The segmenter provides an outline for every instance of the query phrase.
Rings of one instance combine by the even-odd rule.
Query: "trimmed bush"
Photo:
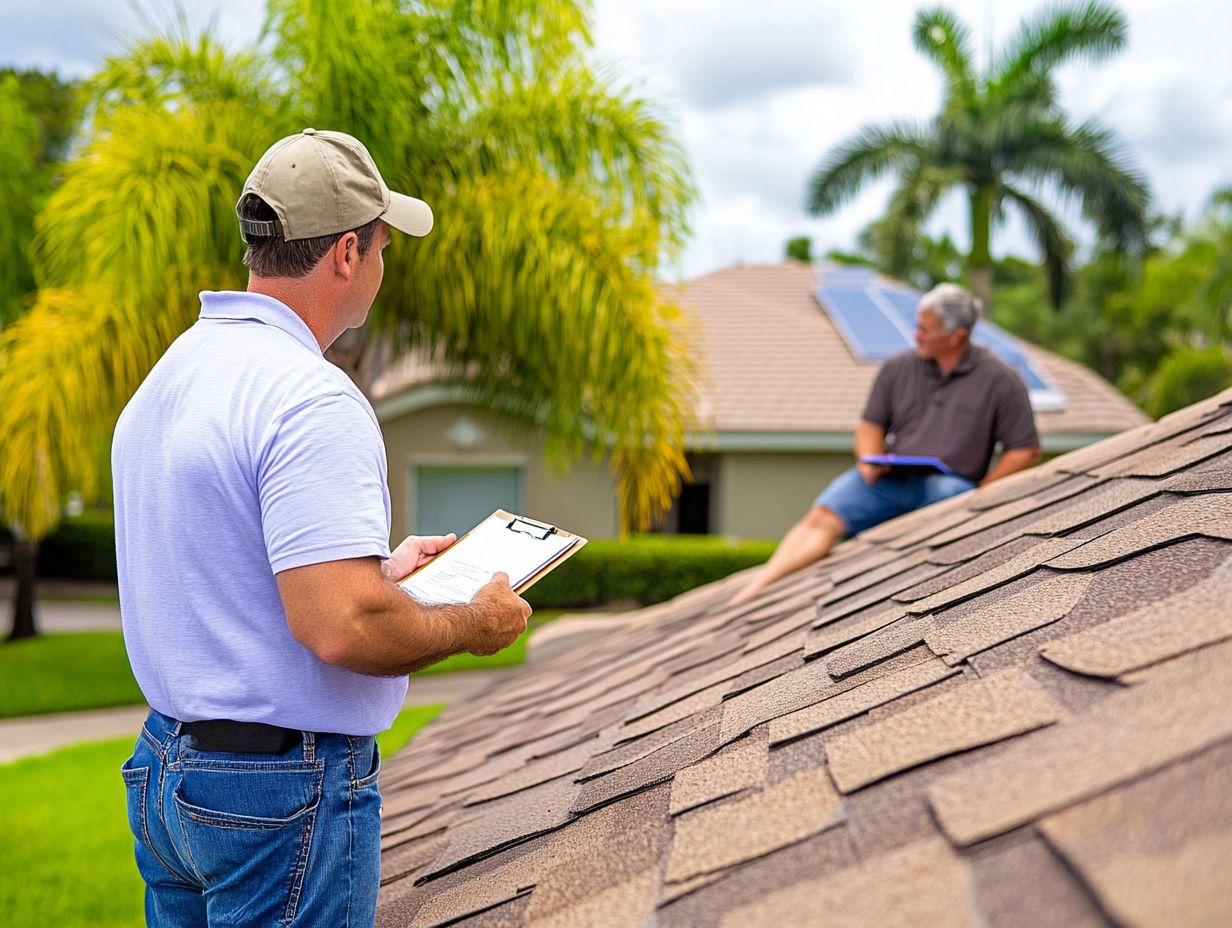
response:
[[[537,608],[583,608],[630,600],[645,605],[661,602],[702,585],[724,578],[737,571],[764,562],[774,550],[774,541],[748,541],[732,542],[719,536],[638,536],[625,541],[613,540],[592,541],[555,571],[536,584],[527,594],[528,601]]]
[[[38,561],[38,574],[42,577],[64,579],[99,581],[115,581],[117,576],[114,519],[113,512],[105,510],[87,510],[78,517],[63,521],[53,533],[47,536],[39,546]]]

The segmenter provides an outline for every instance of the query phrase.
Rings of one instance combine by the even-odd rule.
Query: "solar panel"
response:
[[[913,346],[918,302],[922,294],[907,287],[888,287],[879,283],[872,271],[855,280],[845,276],[859,269],[845,269],[841,272],[824,274],[826,285],[817,292],[819,300],[837,326],[855,355],[862,360],[880,361]],[[1065,397],[1050,384],[1027,354],[1021,342],[991,322],[981,321],[972,332],[972,341],[990,350],[1017,371],[1027,386],[1033,408],[1037,411],[1065,409]]]
[[[818,290],[818,298],[856,356],[867,360],[884,360],[908,347],[910,343],[901,325],[885,313],[874,302],[868,290],[825,287]]]

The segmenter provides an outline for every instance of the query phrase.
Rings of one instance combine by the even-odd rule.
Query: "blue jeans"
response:
[[[977,486],[974,482],[955,474],[932,473],[927,475],[897,476],[884,476],[872,485],[866,483],[854,467],[837,476],[818,497],[814,504],[830,509],[846,524],[849,535],[856,534],[882,522],[970,490]]]
[[[136,861],[146,885],[145,910],[149,926],[371,926],[374,921],[379,878],[380,795],[377,783],[379,757],[374,738],[304,733],[302,743],[282,754],[248,754],[198,751],[180,731],[180,722],[152,711],[122,772],[127,790],[129,823],[136,840]]]

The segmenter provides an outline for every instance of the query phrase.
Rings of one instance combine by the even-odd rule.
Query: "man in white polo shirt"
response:
[[[379,763],[373,735],[389,726],[405,699],[407,674],[456,652],[495,653],[525,630],[530,608],[498,573],[467,606],[422,607],[393,583],[452,542],[453,537],[407,538],[392,554],[385,452],[375,414],[362,394],[322,353],[344,330],[363,324],[383,279],[382,253],[393,229],[419,237],[431,231],[433,213],[424,202],[388,190],[364,145],[348,135],[306,129],[271,146],[251,173],[237,206],[250,276],[247,292],[204,292],[199,321],[173,343],[121,414],[113,444],[117,547],[124,634],[134,673],[153,710],[123,771],[138,866],[147,884],[146,913],[150,925],[372,925],[379,877]]]

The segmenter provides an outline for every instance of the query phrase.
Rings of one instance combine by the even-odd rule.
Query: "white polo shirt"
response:
[[[200,319],[173,343],[124,409],[116,429],[112,450],[119,585],[125,642],[136,679],[152,708],[181,721],[216,719],[264,722],[297,729],[368,736],[388,727],[403,703],[408,679],[365,676],[323,662],[291,635],[275,580],[276,572],[315,563],[365,556],[389,557],[390,507],[384,446],[373,409],[347,376],[327,360],[306,324],[284,304],[267,296],[237,292],[203,292]]]

